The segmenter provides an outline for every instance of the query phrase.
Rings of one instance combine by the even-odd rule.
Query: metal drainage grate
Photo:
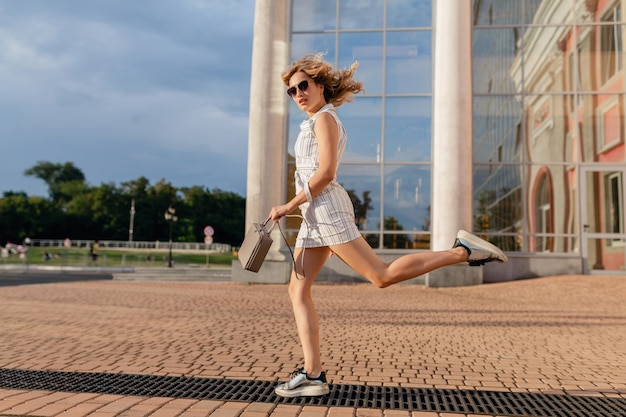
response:
[[[0,388],[11,389],[82,392],[136,396],[202,399],[207,400],[276,403],[300,405],[318,405],[322,406],[459,413],[468,414],[492,414],[504,416],[575,417],[626,416],[626,400],[613,398],[485,391],[388,387],[331,384],[329,395],[322,397],[285,399],[275,395],[273,391],[276,382],[262,381],[143,375],[7,369],[0,368]]]

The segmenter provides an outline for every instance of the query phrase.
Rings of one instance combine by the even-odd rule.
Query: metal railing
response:
[[[126,249],[159,250],[164,250],[169,249],[170,245],[169,241],[128,241],[98,240],[99,248]],[[233,248],[230,244],[218,243],[206,244],[202,242],[172,242],[172,250],[200,251],[208,251],[220,253],[224,253],[231,252]],[[88,248],[95,240],[75,240],[53,239],[31,239],[30,245],[37,247],[62,248]]]

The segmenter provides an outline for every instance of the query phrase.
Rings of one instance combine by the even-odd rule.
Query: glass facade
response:
[[[309,52],[324,52],[327,60],[339,68],[347,67],[356,60],[360,63],[355,77],[364,83],[365,93],[357,96],[353,102],[338,108],[338,113],[348,133],[349,140],[338,174],[338,180],[350,194],[355,206],[357,225],[372,247],[383,249],[429,248],[431,163],[432,87],[432,0],[405,1],[387,0],[293,0],[291,27],[291,61]],[[306,116],[291,102],[289,110],[288,144],[289,184],[288,195],[294,195],[292,175],[295,168],[293,150],[300,123]],[[288,219],[287,224],[292,236],[299,221]]]
[[[509,251],[540,253],[578,253],[588,260],[590,270],[624,270],[624,177],[626,162],[624,151],[625,107],[624,35],[623,0],[473,0],[473,7],[473,128],[475,179],[474,227]]]
[[[624,270],[626,230],[624,208],[626,158],[624,149],[626,96],[625,45],[626,37],[625,0],[459,0],[472,2],[473,149],[474,183],[473,228],[507,251],[526,253],[576,253],[589,260],[591,269]],[[357,79],[364,82],[366,93],[356,97],[354,102],[337,109],[349,134],[349,144],[339,172],[339,180],[352,195],[360,229],[372,246],[381,249],[429,248],[431,202],[433,35],[433,0],[292,0],[290,59],[312,52],[325,52],[327,59],[342,68],[358,59]],[[292,104],[289,113],[289,174],[293,174],[293,145],[304,115]]]

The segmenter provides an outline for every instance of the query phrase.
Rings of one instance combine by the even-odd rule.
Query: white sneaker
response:
[[[479,266],[492,261],[503,263],[508,261],[508,257],[496,246],[464,230],[460,230],[457,235],[453,248],[462,247],[467,250],[469,257],[469,266]]]
[[[283,397],[316,396],[321,396],[329,393],[329,387],[326,380],[325,372],[321,372],[320,376],[313,378],[308,377],[304,368],[294,370],[289,381],[279,385],[275,389],[276,395]]]

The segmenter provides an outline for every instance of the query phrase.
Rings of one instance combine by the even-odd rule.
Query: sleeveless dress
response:
[[[354,207],[348,194],[335,177],[323,190],[319,195],[299,206],[304,220],[301,225],[296,242],[296,247],[310,248],[336,245],[349,242],[361,236],[355,222]],[[339,130],[337,161],[338,166],[345,150],[347,141],[347,134],[336,113],[335,107],[331,104],[327,104],[309,119],[302,122],[300,126],[300,132],[295,144],[296,167],[295,178],[296,193],[300,193],[306,186],[311,178],[319,168],[319,154],[317,140],[313,129],[315,121],[321,113],[327,112],[334,118]]]

